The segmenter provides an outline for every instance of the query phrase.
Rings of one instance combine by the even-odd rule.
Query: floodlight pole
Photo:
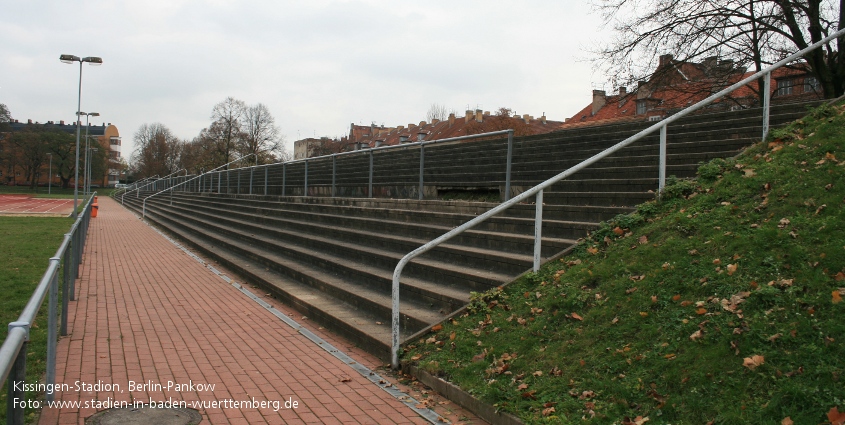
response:
[[[62,54],[60,57],[60,61],[71,64],[78,61],[80,65],[79,72],[78,96],[77,117],[77,128],[76,143],[75,166],[74,189],[74,207],[72,215],[72,218],[76,219],[78,215],[77,209],[78,207],[78,189],[79,167],[80,148],[81,126],[81,121],[79,117],[81,110],[81,95],[82,73],[82,63],[87,62],[93,65],[97,65],[102,64],[102,59],[98,57],[87,57],[83,58],[73,55]]]
[[[48,185],[48,194],[51,194],[52,173],[52,153],[47,153],[47,154],[49,158]]]

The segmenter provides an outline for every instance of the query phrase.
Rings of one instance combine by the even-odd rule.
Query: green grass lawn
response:
[[[49,258],[53,256],[61,243],[65,234],[70,228],[73,221],[68,218],[24,217],[0,217],[0,291],[3,295],[0,299],[0,339],[5,340],[8,331],[7,326],[9,322],[16,321],[47,268]],[[31,330],[31,341],[28,347],[27,362],[27,382],[34,382],[42,378],[45,372],[47,329],[47,301],[46,298]],[[0,422],[4,422],[6,417],[7,392],[5,386],[0,394]],[[29,394],[28,398],[41,397],[41,394]],[[33,413],[28,411],[28,422],[33,418]]]
[[[411,342],[402,358],[448,380],[503,411],[513,413],[527,423],[654,424],[780,424],[788,418],[796,424],[831,423],[827,414],[845,410],[845,261],[845,106],[820,108],[734,159],[716,160],[700,167],[698,180],[671,180],[661,201],[642,204],[637,211],[604,224],[569,255],[501,289],[475,295],[468,310],[423,339]]]

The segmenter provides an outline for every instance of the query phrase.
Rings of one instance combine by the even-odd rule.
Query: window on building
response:
[[[807,93],[813,92],[817,92],[821,91],[820,84],[817,78],[813,76],[806,76],[804,79],[804,92]]]
[[[638,115],[645,114],[647,111],[647,105],[646,100],[638,100],[636,103],[636,114]]]
[[[793,92],[793,81],[790,79],[783,79],[777,81],[777,89],[775,93],[776,96],[780,96],[791,95]]]

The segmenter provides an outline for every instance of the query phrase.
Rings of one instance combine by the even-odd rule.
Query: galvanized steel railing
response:
[[[362,150],[338,153],[274,164],[260,165],[231,170],[219,171],[211,171],[207,173],[208,181],[204,177],[192,190],[202,192],[206,190],[213,191],[216,183],[216,191],[222,194],[224,186],[224,173],[226,181],[225,186],[227,194],[231,189],[230,174],[236,172],[236,193],[240,193],[240,181],[241,171],[249,170],[249,195],[253,194],[253,185],[255,178],[255,171],[264,168],[263,195],[268,195],[268,184],[269,168],[274,167],[282,167],[282,175],[281,196],[286,196],[288,167],[300,163],[304,164],[303,196],[308,196],[309,184],[309,163],[321,159],[331,158],[332,164],[331,197],[337,196],[337,158],[349,155],[360,155],[365,153],[369,156],[367,197],[374,197],[373,185],[374,173],[374,155],[380,152],[396,149],[403,149],[419,147],[420,152],[418,192],[418,199],[423,199],[424,192],[425,146],[442,143],[460,141],[507,134],[508,138],[505,178],[504,200],[508,200],[510,196],[512,154],[513,150],[513,129],[430,141],[425,141],[378,147]]]
[[[17,321],[9,323],[7,336],[0,349],[0,372],[2,372],[2,382],[8,381],[6,424],[23,424],[26,403],[25,394],[21,387],[14,384],[26,381],[26,361],[30,330],[45,297],[49,296],[47,354],[45,385],[50,388],[55,384],[56,368],[57,332],[62,336],[67,335],[68,310],[69,301],[75,300],[75,280],[78,276],[93,204],[94,192],[84,207],[82,213],[73,224],[54,256],[50,258],[48,267]],[[62,301],[60,324],[57,316],[58,304],[59,268],[62,261]],[[54,391],[46,392],[46,399],[49,403],[54,400]]]
[[[397,265],[393,273],[392,290],[392,334],[391,363],[393,368],[398,368],[399,334],[399,297],[400,279],[403,268],[414,258],[426,252],[490,218],[535,195],[535,231],[533,271],[539,271],[542,225],[543,191],[552,185],[611,155],[621,149],[656,131],[660,131],[658,194],[665,187],[667,129],[668,125],[691,113],[760,78],[764,78],[763,123],[762,137],[765,141],[769,131],[769,115],[771,91],[771,72],[796,60],[813,50],[832,40],[845,35],[845,28],[755,74],[740,81],[673,115],[647,128],[530,189],[490,210],[470,221],[427,243],[404,256]]]
[[[203,177],[206,173],[199,175],[194,177],[190,179],[187,179],[187,175],[185,180],[175,184],[172,184],[172,182],[168,183],[167,187],[155,193],[144,198],[142,204],[142,218],[145,218],[146,204],[147,200],[164,192],[171,192],[171,206],[172,204],[172,193],[175,189],[177,187],[187,184],[187,183]],[[231,161],[216,168],[208,172],[209,173],[220,168],[226,167],[231,164],[242,160],[245,158],[255,155],[251,153],[238,158],[238,159]]]

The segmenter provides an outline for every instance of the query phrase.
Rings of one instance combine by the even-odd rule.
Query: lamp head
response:
[[[60,60],[61,62],[71,64],[76,61],[81,61],[81,59],[77,56],[67,54],[64,54],[60,55]]]
[[[90,64],[91,65],[96,65],[94,66],[100,65],[103,63],[102,58],[98,57],[86,57],[81,59],[82,62],[86,62]]]
[[[90,112],[92,113],[88,113],[87,115],[92,116],[99,116],[101,115],[97,112]]]

